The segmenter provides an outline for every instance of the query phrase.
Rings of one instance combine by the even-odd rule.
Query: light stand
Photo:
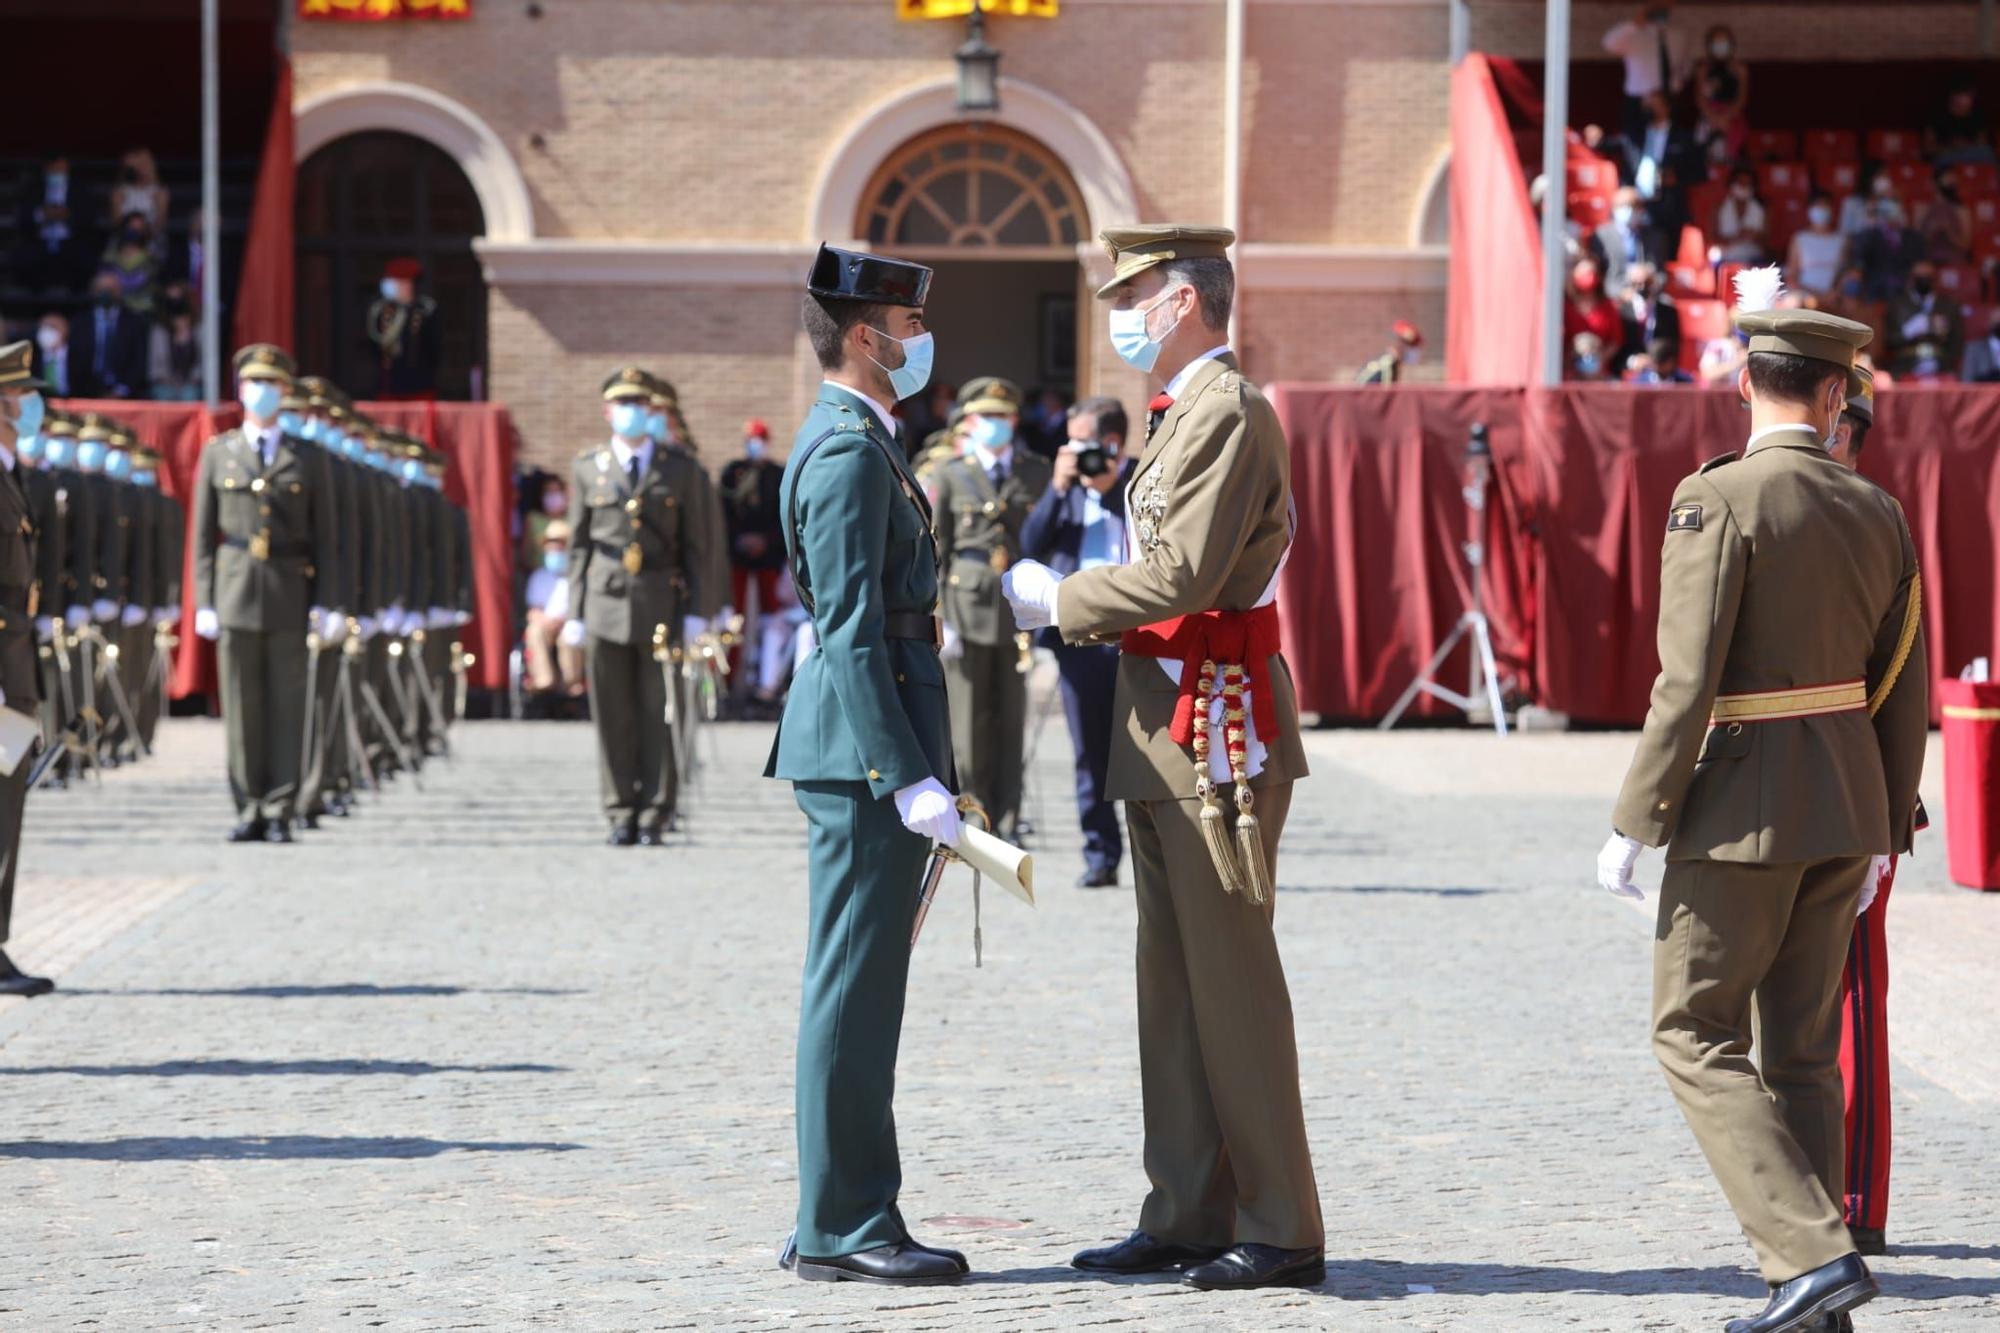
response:
[[[1485,511],[1492,464],[1487,425],[1476,422],[1471,429],[1467,452],[1465,498],[1468,509],[1468,539],[1462,546],[1470,571],[1470,605],[1448,637],[1380,724],[1381,731],[1393,728],[1420,692],[1428,694],[1469,715],[1483,694],[1490,709],[1495,731],[1503,737],[1509,732],[1487,620],[1483,607]],[[1446,659],[1469,633],[1473,639],[1468,690],[1463,695],[1439,683],[1438,673]]]

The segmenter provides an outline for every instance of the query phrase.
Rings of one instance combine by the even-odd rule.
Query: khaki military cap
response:
[[[296,367],[292,359],[283,349],[271,344],[255,344],[242,348],[235,356],[233,366],[238,379],[264,379],[273,380],[289,385],[295,379]]]
[[[79,433],[80,425],[76,418],[66,413],[50,412],[46,414],[41,434],[46,437],[75,438]]]
[[[87,413],[83,417],[76,433],[81,442],[110,442],[113,437],[113,423],[97,413]]]
[[[131,450],[131,455],[133,466],[140,469],[157,469],[163,461],[161,454],[150,446],[135,443]]]
[[[677,391],[671,383],[658,376],[649,374],[647,377],[654,406],[677,406],[678,402]]]
[[[1811,309],[1753,311],[1738,315],[1738,327],[1749,336],[1749,352],[1786,353],[1829,362],[1852,372],[1855,354],[1873,341],[1874,333],[1868,325]],[[1850,392],[1855,382],[1850,374]]]
[[[1010,381],[999,377],[979,377],[969,382],[960,392],[957,406],[960,414],[974,413],[985,415],[1018,415],[1021,409],[1022,396],[1021,389]]]
[[[110,442],[114,447],[130,451],[138,445],[137,437],[128,426],[120,422],[112,421],[110,425]]]
[[[1868,367],[1856,365],[1851,370],[1846,402],[1846,409],[1872,425],[1874,421],[1874,379],[1872,371]]]
[[[300,413],[310,409],[311,403],[307,394],[301,389],[298,381],[292,381],[286,385],[281,400],[281,410]]]
[[[23,340],[0,346],[0,389],[36,385],[32,369],[33,343]]]
[[[650,400],[653,392],[651,376],[644,370],[635,366],[628,366],[615,372],[603,382],[602,396],[605,401],[612,402],[637,399]]]
[[[1236,240],[1233,230],[1222,227],[1169,224],[1149,224],[1105,229],[1099,236],[1114,264],[1113,278],[1096,292],[1100,299],[1110,299],[1116,289],[1148,269],[1167,261],[1206,258],[1226,258],[1228,249]]]
[[[333,383],[322,376],[306,376],[298,379],[295,387],[309,409],[330,410],[339,403],[343,395]]]

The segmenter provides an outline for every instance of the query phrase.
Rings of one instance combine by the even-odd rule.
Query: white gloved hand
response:
[[[51,642],[54,635],[54,622],[51,617],[43,616],[37,616],[34,622],[36,632],[39,642]]]
[[[949,662],[961,659],[964,654],[964,645],[962,637],[950,622],[941,622],[941,643],[939,649],[940,660]]]
[[[1632,873],[1641,850],[1640,841],[1614,832],[1597,857],[1597,879],[1600,887],[1616,896],[1642,901],[1645,893],[1632,883]]]
[[[450,614],[444,608],[432,607],[427,610],[426,621],[426,627],[430,630],[438,630],[447,628],[451,625]]]
[[[160,606],[153,611],[156,626],[170,628],[178,624],[181,616],[180,606]]]
[[[1002,590],[1012,606],[1018,628],[1025,630],[1046,628],[1056,624],[1059,586],[1063,577],[1039,562],[1024,559],[1012,566],[1002,579]]]
[[[587,627],[583,621],[573,619],[565,622],[559,634],[559,641],[564,647],[584,647],[587,637]]]
[[[323,642],[328,646],[337,645],[347,636],[347,618],[337,610],[320,609],[315,612],[318,633]]]
[[[135,628],[143,624],[147,618],[147,609],[139,605],[127,605],[121,613],[120,619],[123,626],[127,628]]]
[[[703,617],[692,615],[683,617],[683,642],[692,642],[708,631],[709,621]]]
[[[383,610],[380,620],[381,631],[391,637],[403,637],[411,627],[408,615],[400,606],[392,606]]]
[[[64,618],[65,622],[72,631],[79,630],[89,623],[90,617],[90,611],[87,606],[80,604],[75,604],[67,607]]]
[[[1878,896],[1880,888],[1892,871],[1893,859],[1885,854],[1872,857],[1856,910],[1857,918],[1865,913],[1873,904]]]
[[[212,608],[201,608],[196,611],[195,624],[195,632],[201,639],[213,641],[219,637],[220,627],[218,613]]]
[[[451,622],[454,627],[462,627],[470,622],[472,617],[470,612],[466,610],[456,610],[451,613],[452,620]]]
[[[101,623],[107,623],[117,619],[119,612],[117,604],[113,600],[100,598],[92,602],[90,609],[90,617]]]
[[[934,778],[926,778],[921,782],[894,792],[894,799],[899,816],[907,830],[948,846],[956,846],[960,838],[961,826],[955,798]]]

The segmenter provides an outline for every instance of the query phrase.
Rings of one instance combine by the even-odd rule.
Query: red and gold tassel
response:
[[[1210,774],[1211,736],[1210,716],[1216,687],[1216,663],[1204,659],[1198,678],[1194,711],[1192,747],[1197,774],[1196,792],[1201,801],[1200,827],[1222,886],[1227,893],[1249,892],[1237,865],[1230,839],[1226,814]]]

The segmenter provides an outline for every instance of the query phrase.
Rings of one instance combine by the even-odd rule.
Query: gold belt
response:
[[[1864,680],[1851,682],[1765,691],[1718,695],[1711,711],[1710,725],[1729,722],[1759,722],[1816,716],[1865,709],[1869,700]]]

